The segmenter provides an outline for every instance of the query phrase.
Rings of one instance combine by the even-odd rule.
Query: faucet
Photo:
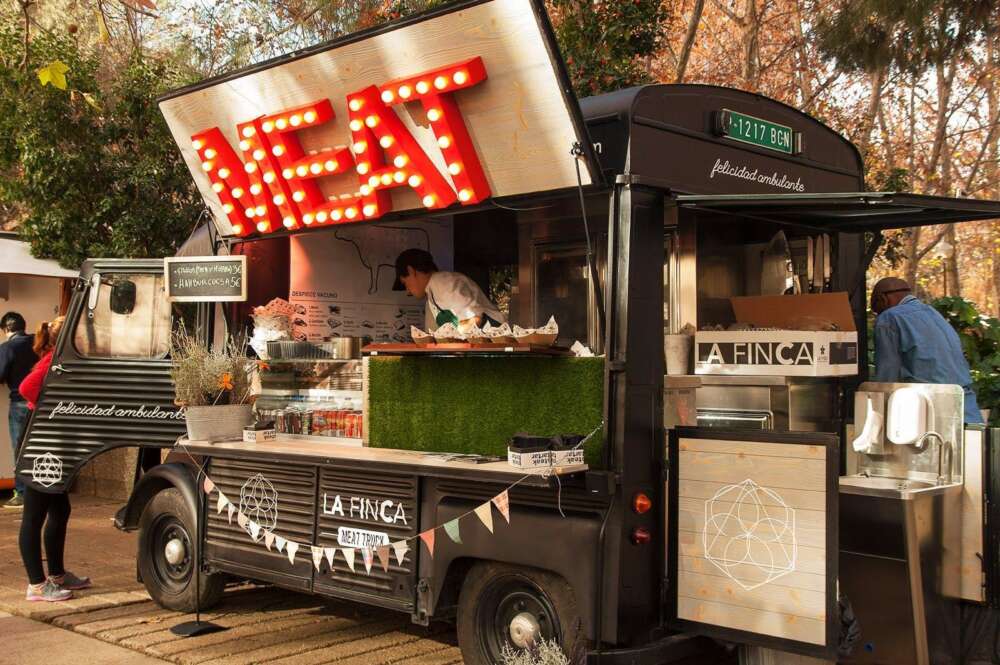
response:
[[[953,458],[952,444],[944,440],[942,436],[935,431],[931,430],[925,433],[915,442],[915,446],[918,450],[922,450],[928,438],[936,437],[938,441],[938,453],[937,484],[951,483],[952,478],[952,474],[951,470]],[[947,452],[948,464],[946,469],[943,464],[946,448]]]

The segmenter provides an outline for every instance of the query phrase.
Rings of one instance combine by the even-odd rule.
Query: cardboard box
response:
[[[722,331],[698,331],[695,337],[695,374],[810,376],[841,376],[857,374],[859,357],[857,336],[847,294],[839,292],[788,296],[764,296],[731,298],[736,321],[764,328],[776,328],[780,330]],[[828,330],[836,325],[837,331]]]
[[[516,452],[508,447],[508,461],[510,465],[520,468],[531,469],[580,465],[585,464],[585,457],[583,447],[568,450],[528,452]]]
[[[276,429],[266,429],[258,430],[251,428],[245,428],[243,431],[243,441],[245,442],[252,443],[270,441],[276,440]]]

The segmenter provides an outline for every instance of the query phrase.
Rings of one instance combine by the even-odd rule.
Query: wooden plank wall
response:
[[[819,445],[766,443],[682,438],[679,443],[678,478],[678,618],[817,645],[826,645],[827,578],[826,448]]]

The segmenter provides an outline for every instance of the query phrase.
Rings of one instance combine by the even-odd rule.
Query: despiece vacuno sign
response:
[[[247,300],[246,256],[236,256],[182,257],[164,258],[164,270],[166,282],[166,295],[171,302],[242,302]]]

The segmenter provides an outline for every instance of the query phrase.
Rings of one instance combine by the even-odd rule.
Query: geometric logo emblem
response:
[[[775,491],[760,486],[752,480],[748,479],[740,483],[723,487],[705,502],[705,528],[702,535],[705,557],[723,573],[748,591],[769,583],[795,570],[797,555],[795,512]]]
[[[278,516],[278,493],[270,482],[259,473],[257,473],[246,481],[241,488],[239,510],[247,517],[266,530],[273,531],[276,527]]]
[[[63,466],[61,460],[50,452],[47,452],[34,459],[32,467],[32,478],[35,483],[44,487],[50,487],[60,482],[63,477]]]

